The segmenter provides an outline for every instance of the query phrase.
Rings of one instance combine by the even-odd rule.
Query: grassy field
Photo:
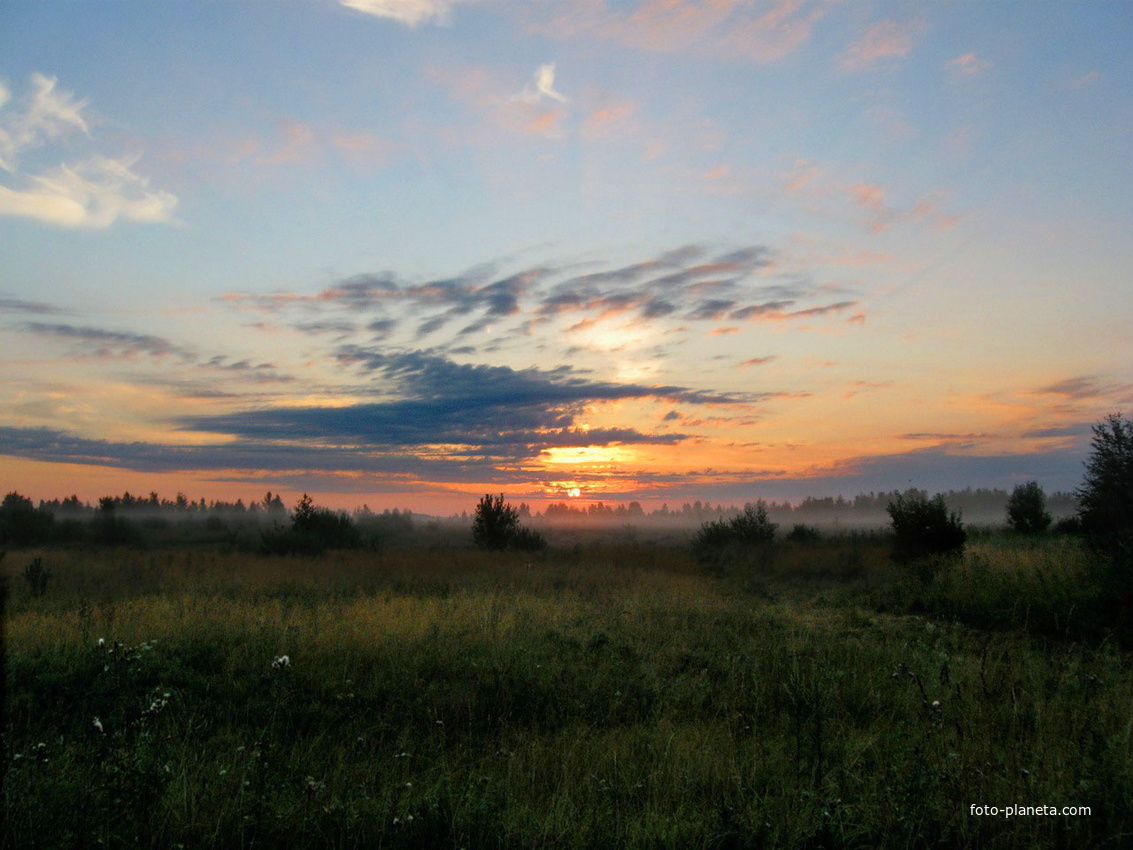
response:
[[[882,537],[856,536],[795,545],[705,569],[680,546],[605,541],[529,554],[491,554],[451,546],[285,559],[202,550],[18,551],[7,555],[5,797],[4,847],[863,847],[1121,847],[1133,842],[1133,679],[1128,648],[1098,621],[1090,557],[1075,541],[983,535],[954,563],[898,572]],[[972,806],[1088,806],[1089,815],[975,816]],[[36,595],[20,573],[37,556],[53,572],[44,592]]]

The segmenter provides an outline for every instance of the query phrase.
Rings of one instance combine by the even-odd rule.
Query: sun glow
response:
[[[615,446],[590,446],[586,447],[561,447],[549,448],[543,451],[541,456],[544,463],[559,465],[580,465],[624,463],[633,460],[634,456],[633,452],[625,447]]]

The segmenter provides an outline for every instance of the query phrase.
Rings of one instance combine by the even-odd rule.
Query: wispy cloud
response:
[[[41,315],[56,314],[66,312],[61,309],[49,304],[18,299],[0,297],[0,313],[36,314]]]
[[[528,103],[537,104],[545,100],[549,100],[564,104],[570,102],[563,94],[555,89],[556,64],[552,62],[538,66],[527,86],[513,98]]]
[[[1133,385],[1108,382],[1098,376],[1085,375],[1072,377],[1035,389],[1034,394],[1055,396],[1071,401],[1081,401],[1111,399],[1126,401],[1133,398]]]
[[[745,368],[764,365],[778,359],[773,355],[770,356],[758,357],[748,359],[737,364],[737,368]]]
[[[340,0],[342,6],[379,18],[390,19],[411,27],[426,23],[447,24],[451,19],[452,11],[457,5],[471,3],[477,0]]]
[[[863,71],[891,61],[905,58],[913,49],[915,36],[919,34],[923,28],[921,24],[914,22],[903,23],[890,20],[885,20],[873,25],[856,41],[851,44],[840,56],[838,66],[843,72],[852,72]]]
[[[690,245],[633,263],[578,273],[578,263],[545,262],[505,276],[494,276],[495,268],[483,265],[453,277],[421,282],[406,281],[389,272],[354,276],[312,293],[229,294],[219,299],[230,307],[277,313],[297,312],[305,316],[292,326],[310,333],[363,333],[359,314],[367,314],[374,340],[411,342],[405,335],[409,328],[415,341],[445,331],[451,343],[491,328],[497,340],[530,335],[540,327],[562,320],[561,330],[571,334],[593,330],[600,323],[624,316],[638,327],[653,325],[671,329],[674,322],[765,321],[794,321],[838,313],[857,305],[856,300],[829,300],[829,291],[796,275],[786,279],[775,279],[775,253],[765,246],[754,245],[711,254],[705,246]]]
[[[939,229],[947,229],[955,225],[956,217],[942,212],[933,198],[925,196],[906,207],[894,207],[888,203],[886,190],[882,187],[866,183],[858,183],[846,187],[845,192],[855,205],[867,213],[863,224],[876,233],[881,233],[895,224],[914,222],[927,222]]]
[[[781,0],[759,5],[723,0],[700,2],[693,0],[645,0],[613,7],[605,0],[570,0],[552,6],[549,16],[537,7],[524,9],[523,16],[530,28],[543,35],[558,38],[590,38],[613,41],[635,49],[657,52],[688,52],[720,58],[764,64],[780,60],[798,50],[809,41],[813,28],[835,4],[826,0]]]
[[[1061,87],[1066,90],[1075,90],[1084,88],[1093,85],[1103,78],[1103,74],[1095,69],[1072,77],[1064,82]]]
[[[958,76],[969,77],[983,73],[991,67],[991,63],[979,57],[974,53],[969,52],[956,57],[948,61],[945,66],[950,72]]]
[[[88,104],[57,88],[57,80],[37,73],[31,76],[31,92],[16,104],[5,86],[0,97],[0,215],[28,218],[64,227],[106,228],[120,220],[144,223],[172,222],[178,198],[166,191],[152,188],[149,179],[136,171],[137,156],[108,157],[97,153],[64,162],[43,171],[27,172],[20,166],[25,154],[42,146],[63,144],[79,134],[85,144],[90,144],[90,125],[84,114]]]
[[[70,93],[57,90],[57,80],[34,72],[30,79],[32,91],[24,98],[24,108],[20,110],[11,108],[12,93],[0,81],[0,109],[7,110],[0,115],[0,168],[13,173],[17,168],[21,154],[75,131],[89,135],[89,126],[81,114],[88,104],[84,101],[76,101]]]
[[[196,355],[192,350],[158,336],[59,323],[55,324],[31,322],[23,326],[24,330],[33,334],[55,338],[70,343],[74,352],[79,355],[106,358],[127,358],[142,354],[156,357],[175,356],[187,361],[196,359]]]

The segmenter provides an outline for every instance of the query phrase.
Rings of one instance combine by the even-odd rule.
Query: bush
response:
[[[24,577],[31,591],[34,596],[41,596],[45,593],[52,574],[51,570],[43,565],[41,558],[35,558],[32,562],[27,565],[24,570]]]
[[[508,547],[521,551],[540,551],[546,548],[546,541],[542,534],[538,532],[528,528],[520,526],[512,536]]]
[[[1060,519],[1054,523],[1053,529],[1055,533],[1063,535],[1080,535],[1083,531],[1081,520],[1078,516],[1073,516]]]
[[[1080,503],[1079,515],[1084,533],[1094,545],[1113,554],[1133,555],[1133,422],[1118,415],[1112,415],[1093,427],[1092,452],[1086,464],[1086,472],[1083,484],[1076,492]]]
[[[472,533],[474,544],[480,548],[490,550],[501,550],[508,548],[530,551],[542,549],[546,546],[545,539],[537,532],[520,526],[518,511],[506,502],[502,493],[497,496],[487,494],[478,502],[473,522]]]
[[[769,521],[764,503],[760,502],[755,505],[747,504],[742,513],[730,519],[721,519],[705,523],[698,531],[693,540],[692,546],[694,554],[699,560],[712,560],[727,550],[765,547],[774,541],[778,525]]]
[[[1034,480],[1015,487],[1008,501],[1007,508],[1007,525],[1016,532],[1027,534],[1035,534],[1043,532],[1051,525],[1052,517],[1046,508],[1046,497],[1040,485]]]
[[[361,537],[348,514],[317,507],[307,494],[303,494],[292,513],[291,528],[275,527],[261,534],[261,553],[282,555],[295,554],[317,555],[329,549],[346,549],[358,547]]]
[[[796,543],[811,543],[820,540],[820,533],[816,528],[803,524],[795,524],[792,529],[786,536],[786,540]]]
[[[967,535],[958,513],[949,513],[943,497],[939,494],[931,499],[922,494],[912,492],[905,495],[896,495],[887,507],[896,541],[894,556],[898,562],[904,563],[936,555],[952,556],[962,554]]]

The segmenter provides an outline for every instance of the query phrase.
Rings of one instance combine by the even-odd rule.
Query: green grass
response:
[[[4,846],[288,847],[1118,847],[1133,837],[1133,681],[1127,652],[1102,634],[1090,639],[1021,614],[1011,594],[1028,591],[1050,612],[1075,603],[1059,585],[1089,574],[1088,556],[1072,544],[983,540],[928,586],[894,571],[883,538],[858,537],[786,546],[706,575],[682,549],[642,543],[527,554],[447,549],[275,559],[201,551],[9,552]],[[972,805],[1091,806],[1089,817],[972,817]],[[36,555],[53,571],[46,593],[33,596],[18,573]]]

